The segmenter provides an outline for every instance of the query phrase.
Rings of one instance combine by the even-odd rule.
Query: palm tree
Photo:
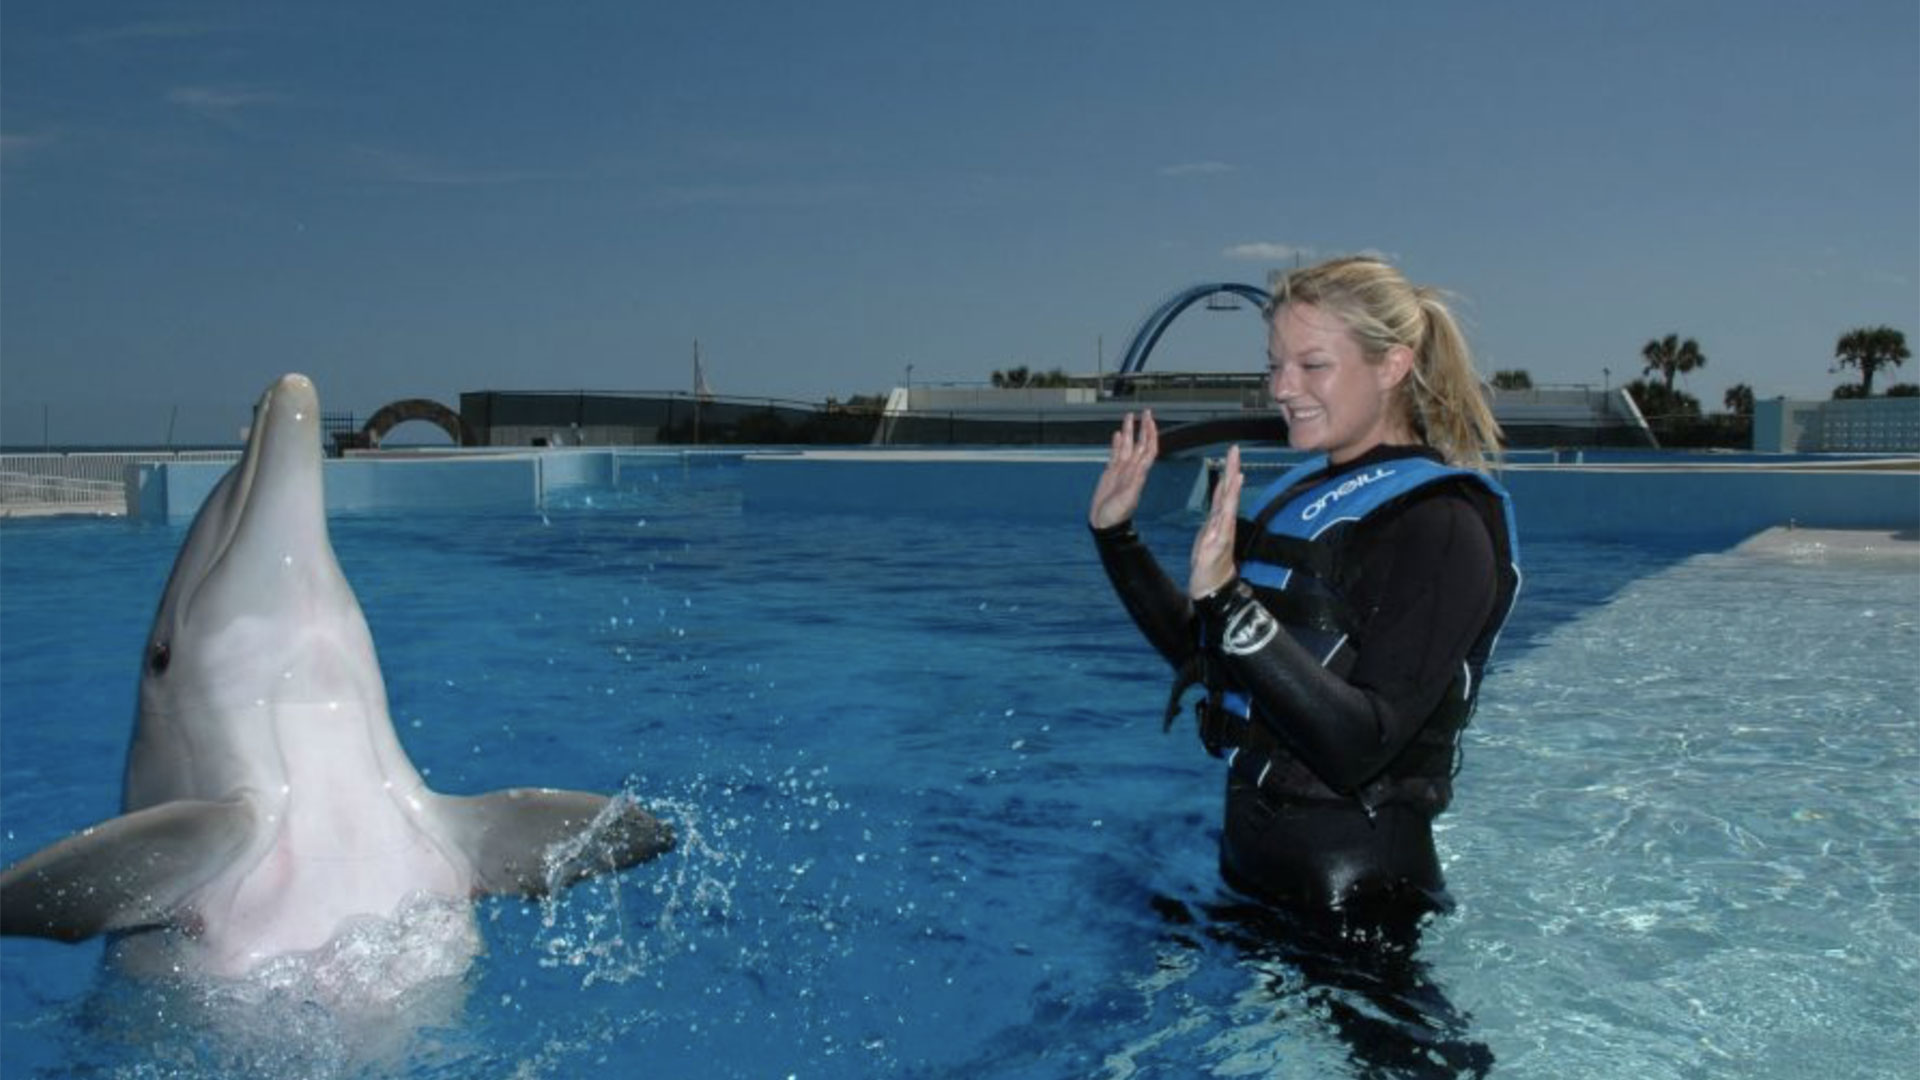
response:
[[[1633,398],[1636,405],[1650,422],[1670,422],[1676,419],[1701,416],[1701,409],[1697,399],[1683,391],[1673,390],[1660,383],[1642,379],[1629,381],[1625,388]]]
[[[1663,375],[1665,388],[1672,392],[1675,374],[1683,374],[1704,367],[1707,359],[1694,338],[1680,339],[1677,334],[1670,334],[1662,339],[1651,340],[1643,347],[1642,356],[1645,363],[1644,374],[1659,372]]]
[[[1897,366],[1910,356],[1903,333],[1891,327],[1883,325],[1874,327],[1854,329],[1841,336],[1836,343],[1835,356],[1839,367],[1856,367],[1861,373],[1861,397],[1870,397],[1873,378],[1876,370],[1884,366]]]
[[[1751,416],[1754,411],[1755,398],[1751,385],[1740,383],[1728,388],[1725,392],[1723,402],[1728,412],[1742,416]]]

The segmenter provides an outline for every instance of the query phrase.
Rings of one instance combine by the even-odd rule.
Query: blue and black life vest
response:
[[[1361,619],[1349,606],[1348,537],[1369,517],[1439,483],[1473,484],[1492,498],[1474,500],[1494,539],[1499,590],[1493,613],[1470,648],[1460,672],[1407,747],[1374,779],[1354,793],[1369,811],[1390,802],[1408,803],[1435,815],[1448,804],[1457,763],[1459,737],[1474,709],[1480,679],[1518,590],[1519,575],[1512,507],[1507,492],[1484,474],[1419,456],[1390,459],[1328,477],[1301,489],[1301,484],[1328,466],[1324,454],[1299,464],[1263,491],[1237,529],[1239,575],[1279,625],[1325,667],[1344,678],[1353,668],[1360,646],[1352,636]],[[1227,759],[1231,771],[1281,801],[1343,799],[1289,752],[1270,726],[1258,720],[1248,696],[1209,673],[1209,698],[1200,704],[1202,736],[1209,750]]]

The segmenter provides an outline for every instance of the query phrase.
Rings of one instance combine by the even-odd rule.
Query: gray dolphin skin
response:
[[[0,874],[0,933],[70,940],[168,927],[179,930],[191,962],[212,975],[241,976],[273,957],[319,949],[353,919],[392,918],[403,904],[422,896],[457,902],[488,894],[539,896],[590,875],[627,868],[673,847],[673,831],[626,798],[527,787],[462,798],[430,791],[396,738],[369,629],[331,548],[326,521],[317,394],[305,376],[287,375],[271,385],[259,403],[244,456],[212,492],[189,531],[159,606],[143,658],[137,721],[125,767],[123,813],[34,853]]]

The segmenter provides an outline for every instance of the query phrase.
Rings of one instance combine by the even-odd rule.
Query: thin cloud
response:
[[[53,142],[52,136],[0,133],[0,161],[13,162],[20,160],[23,155],[31,154],[41,147]]]
[[[223,123],[234,123],[241,113],[258,106],[276,104],[283,100],[280,95],[250,87],[177,87],[167,92],[166,101],[170,104],[186,109],[203,117]]]
[[[1231,246],[1221,253],[1228,258],[1251,261],[1274,262],[1290,262],[1297,259],[1304,260],[1314,258],[1316,254],[1315,249],[1302,246],[1268,242],[1255,242]]]
[[[1160,175],[1170,177],[1179,177],[1217,175],[1234,171],[1234,167],[1227,163],[1215,160],[1180,163],[1163,167],[1158,170]]]
[[[386,182],[426,186],[467,187],[497,186],[557,179],[563,174],[542,171],[474,168],[397,151],[357,146],[351,153],[358,170]]]
[[[873,194],[870,185],[848,182],[768,182],[730,184],[720,183],[658,188],[654,194],[659,201],[672,205],[697,206],[790,207],[811,207],[841,204],[870,200]]]
[[[74,39],[83,44],[97,44],[124,41],[159,40],[182,40],[202,37],[221,32],[221,27],[204,23],[172,21],[142,21],[81,33]]]

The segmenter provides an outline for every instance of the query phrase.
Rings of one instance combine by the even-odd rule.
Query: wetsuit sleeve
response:
[[[1168,577],[1129,521],[1109,528],[1091,530],[1103,566],[1114,589],[1141,632],[1171,665],[1179,669],[1197,652],[1193,604],[1184,591]]]
[[[1331,672],[1282,629],[1241,580],[1198,602],[1203,646],[1219,658],[1256,706],[1255,711],[1300,760],[1331,788],[1350,793],[1380,773],[1405,747],[1436,708],[1491,613],[1497,585],[1492,538],[1476,510],[1462,497],[1421,499],[1387,523],[1363,551],[1355,596],[1364,602],[1355,636],[1360,659],[1345,679]]]

